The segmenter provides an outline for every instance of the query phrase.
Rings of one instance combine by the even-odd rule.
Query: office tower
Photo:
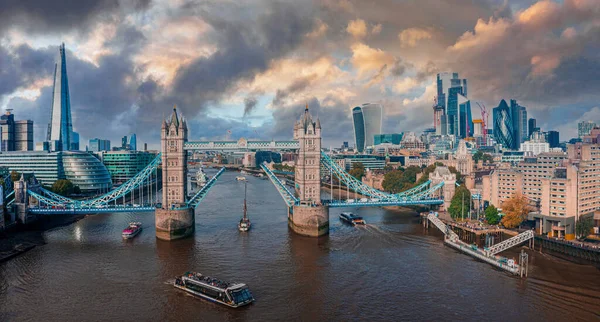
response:
[[[514,130],[513,123],[512,111],[509,107],[504,98],[497,107],[493,109],[493,131],[495,140],[505,148],[514,150],[518,149],[518,145],[517,141],[514,136],[515,132]]]
[[[524,142],[527,137],[527,112],[525,107],[518,104],[515,99],[510,99],[510,106],[512,121],[513,130],[514,132],[513,137],[516,142],[516,146],[512,149],[518,149],[519,145]]]
[[[358,152],[363,152],[365,145],[365,133],[364,120],[363,113],[361,107],[355,107],[352,109],[354,134],[355,140],[355,146]]]
[[[109,151],[110,151],[111,147],[110,144],[110,140],[95,138],[89,140],[89,150],[94,152]]]
[[[383,107],[379,104],[366,103],[361,106],[352,109],[355,141],[358,152],[363,152],[366,147],[374,145],[374,136],[377,134],[381,134],[382,128]]]
[[[443,113],[439,118],[446,124],[446,128],[440,130],[442,135],[454,135],[457,137],[466,137],[468,132],[466,128],[472,127],[472,122],[470,125],[467,120],[470,113],[470,102],[468,105],[467,92],[467,79],[460,79],[458,73],[451,73],[445,72],[437,74],[437,105],[443,109]],[[460,116],[464,112],[465,122],[461,122]],[[460,104],[465,104],[462,110]],[[460,126],[464,123],[464,127]],[[436,130],[437,133],[437,125]]]
[[[121,148],[124,150],[130,149],[128,147],[128,140],[127,136],[123,136],[125,137],[122,137],[122,143]]]
[[[436,104],[436,105],[433,106],[434,114],[434,127],[436,135],[445,135],[446,131],[446,121],[444,115],[444,108]]]
[[[579,138],[583,138],[585,136],[590,134],[591,130],[595,127],[596,127],[596,123],[589,121],[583,121],[579,123],[578,124],[578,136]]]
[[[73,151],[79,151],[79,133],[75,132],[72,132],[72,136],[70,150]]]
[[[135,151],[137,150],[137,141],[136,134],[134,133],[130,135],[129,144],[129,148],[130,150]]]
[[[459,123],[457,127],[458,131],[455,135],[460,138],[472,137],[474,127],[472,118],[470,101],[463,97],[464,96],[458,95],[459,109]]]
[[[11,113],[12,109],[7,109],[5,114],[0,117],[1,144],[0,147],[2,151],[15,151],[15,124],[14,115]]]
[[[559,147],[560,142],[559,141],[559,132],[557,131],[548,131],[546,135],[546,140],[549,144],[550,148],[554,148]]]
[[[55,65],[53,91],[52,106],[51,121],[48,128],[47,140],[59,142],[57,146],[63,150],[68,150],[71,148],[72,136],[72,129],[71,108],[67,72],[64,42],[59,48],[59,54],[58,61]]]
[[[15,151],[34,151],[33,129],[34,123],[30,120],[16,120],[15,123]]]
[[[149,150],[147,148],[147,143],[144,143],[144,151],[145,151]]]
[[[390,144],[399,145],[402,140],[404,134],[402,133],[395,133],[391,134],[379,134],[374,136],[374,145],[375,145],[386,144],[384,143]]]
[[[536,123],[536,119],[532,118],[529,118],[528,125],[528,136],[530,137],[535,130],[537,126]]]

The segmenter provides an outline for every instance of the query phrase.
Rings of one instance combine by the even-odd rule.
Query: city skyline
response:
[[[35,120],[35,142],[43,141],[52,98],[52,73],[58,45],[65,41],[69,73],[73,122],[81,130],[81,143],[95,137],[105,137],[115,142],[124,134],[134,132],[153,149],[158,147],[157,129],[161,116],[175,103],[189,116],[191,133],[197,138],[224,139],[231,130],[231,138],[286,139],[292,136],[289,126],[302,112],[306,101],[328,130],[323,139],[324,146],[339,145],[352,131],[351,108],[367,101],[384,105],[384,128],[389,132],[419,131],[432,126],[430,109],[435,93],[435,74],[441,72],[456,72],[469,81],[469,99],[495,107],[501,99],[515,98],[528,109],[540,128],[559,130],[563,139],[577,136],[577,125],[580,120],[600,118],[596,78],[593,71],[598,69],[598,43],[592,41],[600,32],[593,26],[600,6],[596,1],[494,1],[453,5],[453,1],[406,3],[383,2],[375,9],[358,2],[333,0],[320,3],[258,2],[243,4],[205,2],[201,4],[192,2],[186,7],[160,2],[145,2],[65,6],[31,2],[0,6],[0,53],[4,83],[0,88],[0,108],[12,108],[19,117]],[[528,44],[520,50],[505,50],[519,43]],[[247,17],[246,11],[259,13]],[[36,22],[24,26],[20,21]]]

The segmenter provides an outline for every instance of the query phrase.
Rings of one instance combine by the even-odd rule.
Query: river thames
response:
[[[196,231],[194,237],[174,242],[163,242],[154,237],[154,213],[123,213],[91,215],[73,224],[44,232],[47,243],[0,265],[0,321],[29,320],[38,321],[127,320],[131,321],[300,320],[304,321],[365,320],[395,320],[426,321],[471,320],[517,321],[600,320],[600,270],[592,266],[573,264],[545,254],[530,254],[529,278],[516,278],[443,245],[442,234],[434,228],[425,231],[414,212],[374,208],[350,209],[365,218],[368,226],[351,228],[338,220],[339,209],[330,210],[330,235],[320,239],[300,237],[288,230],[285,204],[270,181],[248,177],[248,213],[254,225],[249,233],[239,233],[236,225],[242,213],[244,184],[235,180],[236,172],[225,172],[196,211]],[[192,297],[168,284],[175,276],[190,269],[228,281],[247,283],[256,300],[252,305],[238,309],[232,309]],[[131,221],[142,221],[144,230],[134,240],[124,241],[121,237],[121,230]],[[504,255],[516,258],[518,249]]]

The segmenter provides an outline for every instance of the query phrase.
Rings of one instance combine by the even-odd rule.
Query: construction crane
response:
[[[487,133],[488,119],[489,115],[485,106],[486,105],[481,104],[478,102],[475,103],[480,107],[482,118],[483,125],[482,123],[483,139],[484,141],[487,146]]]

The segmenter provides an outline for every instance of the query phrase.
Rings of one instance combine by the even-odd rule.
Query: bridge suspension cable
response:
[[[286,203],[288,208],[294,205],[299,203],[299,199],[295,197],[295,195],[287,189],[287,188],[263,162],[260,166],[267,175],[267,176],[275,186],[278,191]]]
[[[225,171],[225,167],[223,167],[195,194],[187,203],[189,207],[197,208],[200,203],[204,198],[213,185],[215,184],[219,176]]]

